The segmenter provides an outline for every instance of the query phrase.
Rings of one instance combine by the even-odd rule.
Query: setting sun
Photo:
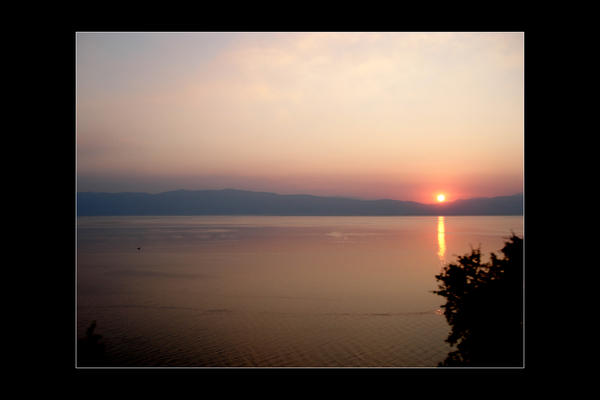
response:
[[[71,187],[72,267],[61,268],[71,279],[74,297],[71,360],[73,368],[371,368],[524,368],[524,300],[525,82],[525,32],[515,24],[510,30],[358,30],[172,30],[71,30],[69,66],[73,72],[70,115]]]

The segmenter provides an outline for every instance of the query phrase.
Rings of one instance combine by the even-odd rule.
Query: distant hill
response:
[[[272,193],[227,189],[223,190],[202,190],[196,191],[180,190],[154,194],[125,192],[119,193],[77,192],[77,216],[156,215],[313,215],[317,216],[354,215],[374,216],[393,215],[523,215],[523,194],[488,198],[475,198],[437,204],[425,204],[414,202],[385,199],[379,200],[363,200],[347,198],[304,195],[284,195]]]

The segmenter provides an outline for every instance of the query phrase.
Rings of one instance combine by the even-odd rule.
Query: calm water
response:
[[[444,341],[450,330],[439,310],[445,299],[430,292],[438,287],[435,278],[444,261],[450,261],[480,245],[486,261],[491,251],[498,253],[508,235],[523,233],[523,219],[519,216],[461,217],[292,217],[250,216],[195,216],[191,217],[79,217],[77,222],[77,334],[81,338],[93,319],[97,321],[96,333],[103,335],[108,358],[113,366],[284,367],[406,367],[436,366],[451,349]]]

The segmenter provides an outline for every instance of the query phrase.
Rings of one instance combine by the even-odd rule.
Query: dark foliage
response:
[[[442,306],[446,318],[452,329],[446,341],[451,345],[456,345],[457,350],[449,353],[447,359],[439,366],[509,367],[523,366],[523,238],[513,234],[508,240],[502,250],[503,258],[499,258],[492,252],[488,263],[482,263],[480,249],[472,249],[471,254],[459,256],[456,264],[449,263],[436,278],[439,282],[438,289],[435,293],[446,298],[446,304]]]
[[[94,320],[86,332],[86,336],[83,338],[78,340],[78,365],[83,367],[90,366],[98,366],[104,364],[104,351],[105,345],[100,342],[102,335],[95,334],[94,331],[96,327],[96,322]]]

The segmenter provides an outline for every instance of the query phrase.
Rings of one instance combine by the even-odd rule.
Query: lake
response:
[[[76,336],[82,338],[93,320],[105,346],[108,365],[120,367],[435,367],[452,348],[444,341],[450,329],[439,309],[446,299],[430,292],[438,287],[435,277],[445,263],[479,246],[486,262],[491,251],[499,254],[508,235],[523,234],[523,216],[402,216],[379,217],[181,216],[138,217],[77,217],[76,292]]]

